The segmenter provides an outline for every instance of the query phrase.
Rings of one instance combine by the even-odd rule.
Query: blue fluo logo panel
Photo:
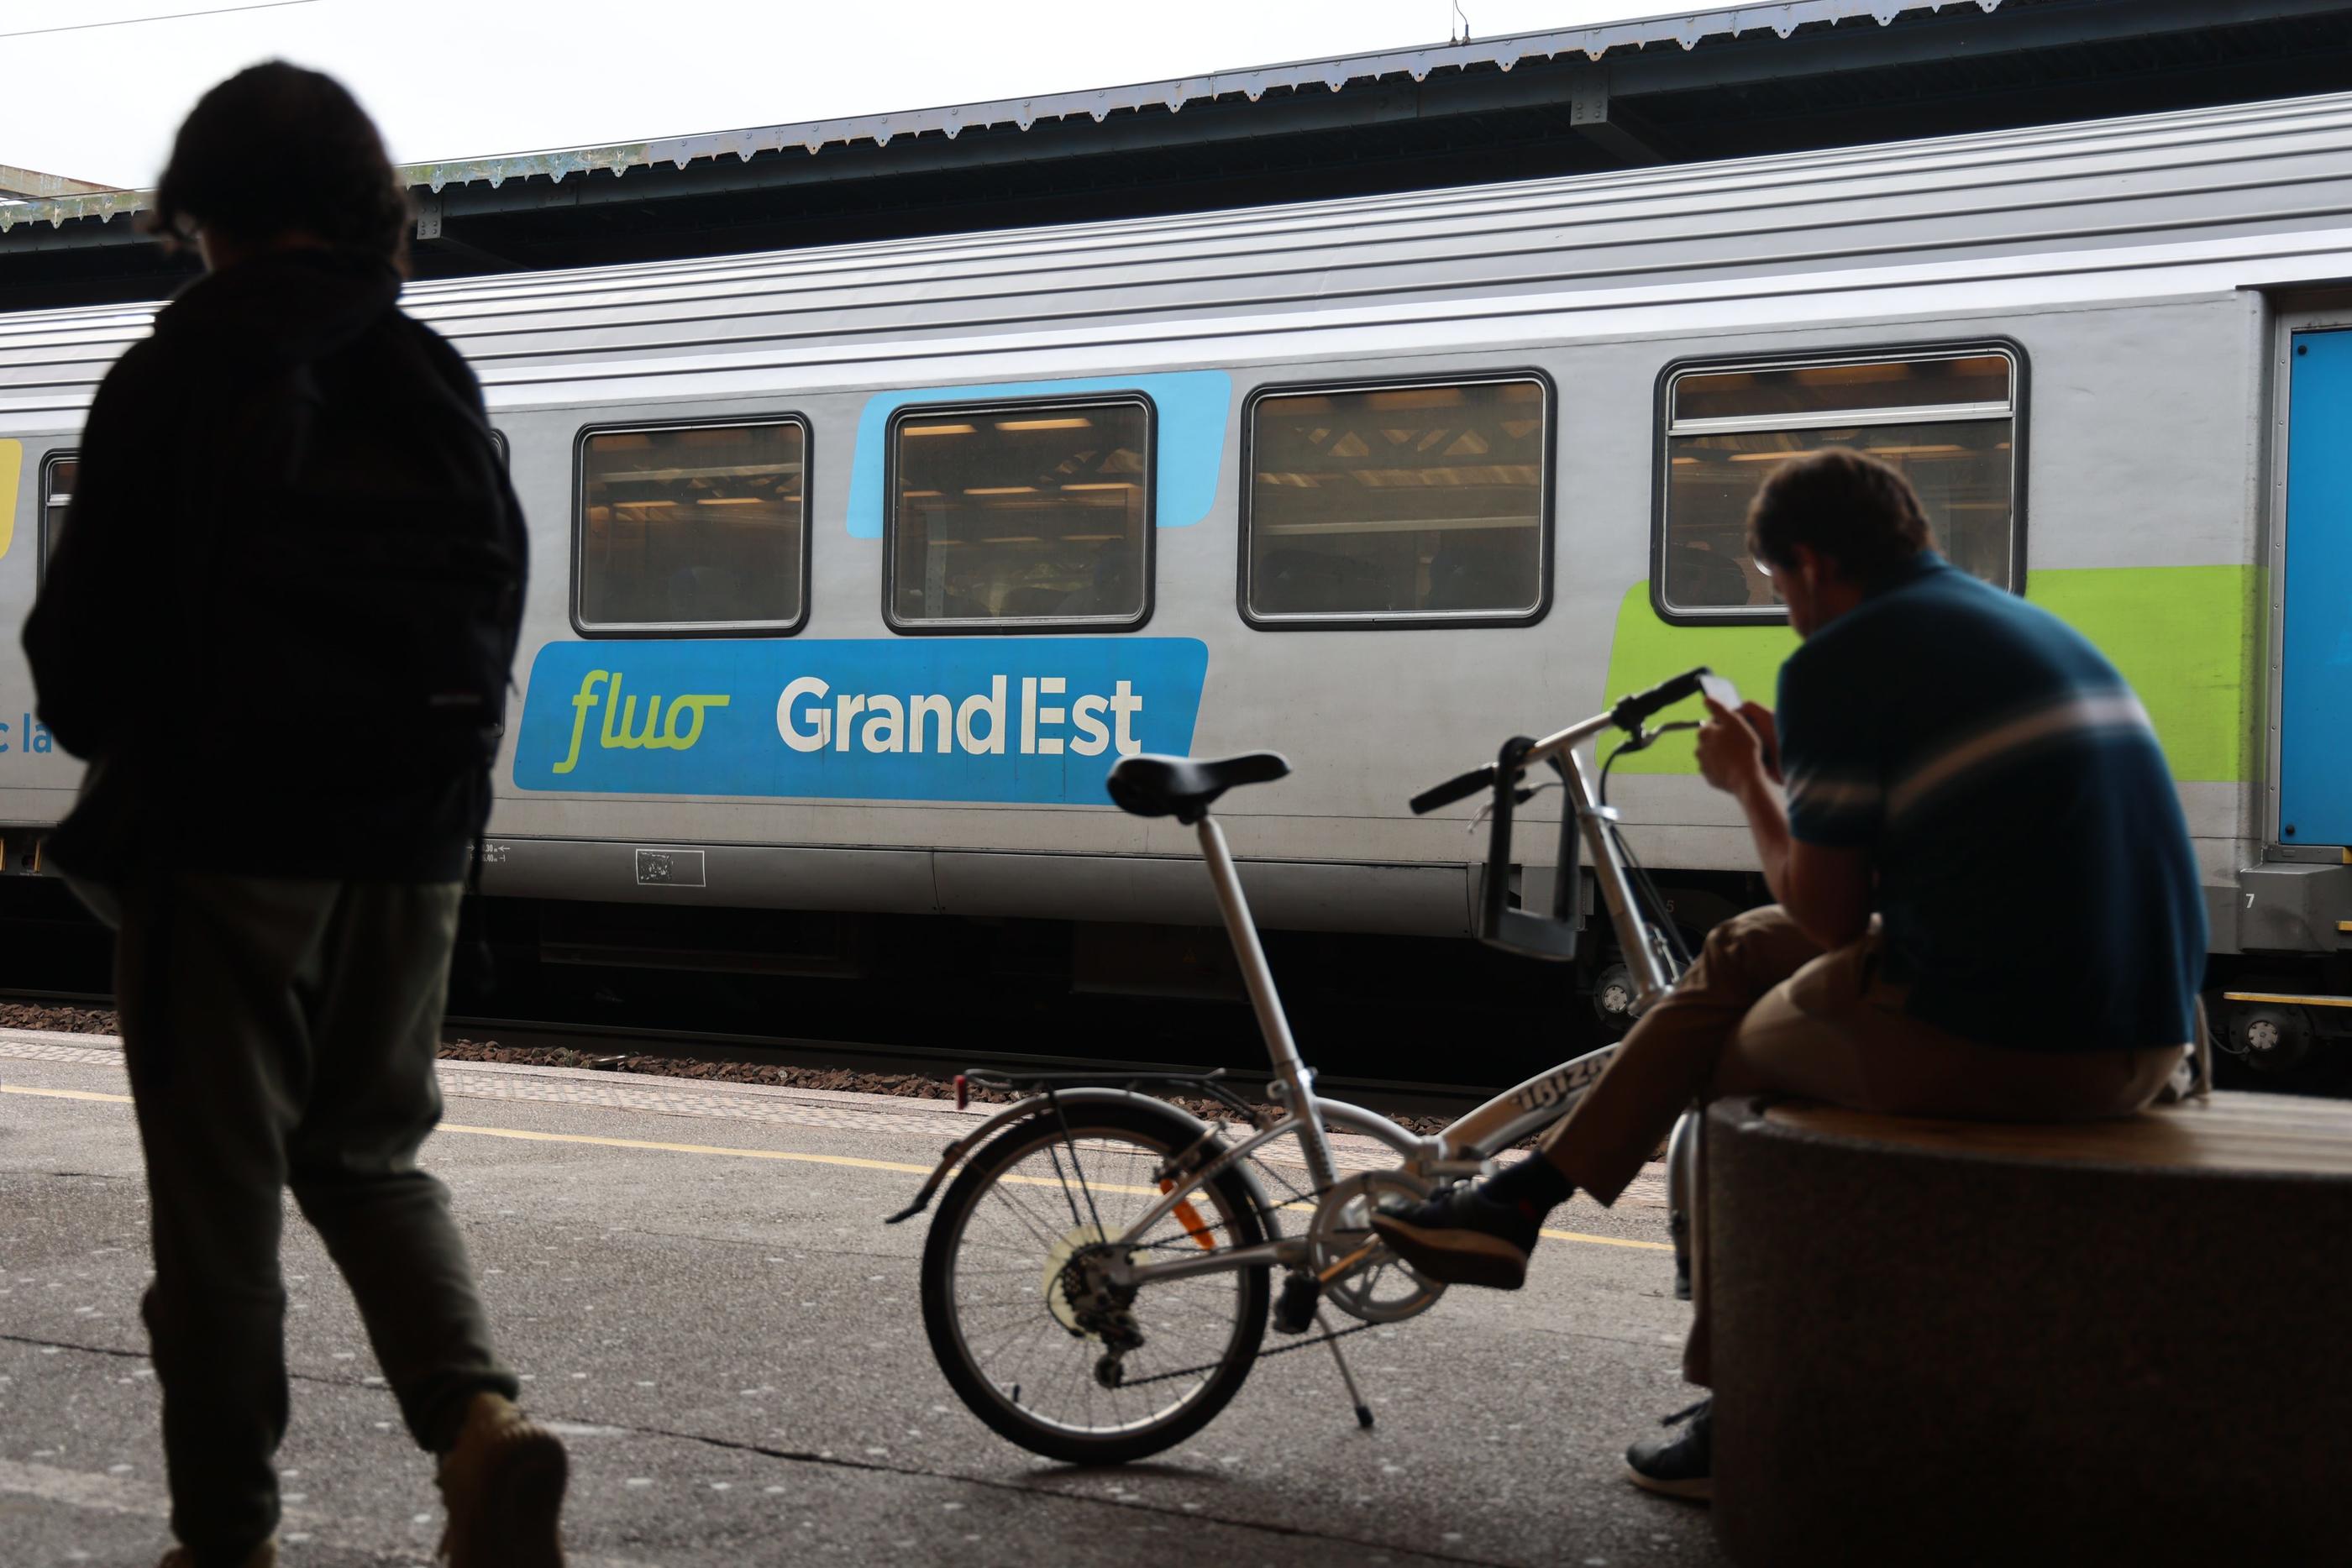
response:
[[[1105,777],[1121,755],[1189,752],[1205,680],[1207,649],[1200,640],[1126,636],[891,640],[589,641],[548,643],[533,661],[512,772],[520,789],[598,793],[1108,805]]]
[[[884,532],[884,475],[888,421],[898,410],[911,405],[979,402],[1136,392],[1150,399],[1156,413],[1155,524],[1160,528],[1189,527],[1204,519],[1213,505],[1232,397],[1232,379],[1226,371],[1203,370],[1104,378],[1045,381],[891,392],[872,396],[860,414],[846,514],[847,533],[856,538],[881,538]]]

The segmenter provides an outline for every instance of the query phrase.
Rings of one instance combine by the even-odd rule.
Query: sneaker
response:
[[[440,1551],[452,1568],[562,1568],[563,1561],[558,1518],[568,1476],[568,1459],[561,1441],[499,1395],[481,1392],[471,1400],[456,1443],[441,1460],[436,1479],[448,1516]]]
[[[1439,1282],[1517,1291],[1524,1283],[1528,1258],[1539,1236],[1539,1216],[1517,1207],[1488,1200],[1475,1183],[1462,1183],[1419,1205],[1393,1200],[1375,1212],[1370,1221],[1374,1231],[1420,1274]]]
[[[276,1568],[278,1557],[275,1537],[263,1542],[239,1561],[238,1568]],[[166,1552],[158,1568],[195,1568],[196,1559],[187,1547],[176,1546]]]
[[[1626,1454],[1627,1475],[1633,1484],[1659,1494],[1701,1502],[1712,1501],[1711,1444],[1711,1398],[1665,1418],[1661,1424],[1670,1427],[1685,1423],[1679,1433],[1643,1439],[1630,1446]]]

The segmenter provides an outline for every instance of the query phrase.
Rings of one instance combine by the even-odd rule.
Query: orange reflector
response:
[[[1172,1211],[1187,1233],[1204,1250],[1215,1250],[1216,1243],[1211,1228],[1201,1218],[1190,1198],[1179,1200]],[[1162,1195],[1173,1191],[1175,1184],[1172,1180],[1162,1180],[1159,1185]]]
[[[953,1080],[956,1107],[960,1111],[967,1109],[969,1103],[969,1080],[964,1074],[956,1074]]]

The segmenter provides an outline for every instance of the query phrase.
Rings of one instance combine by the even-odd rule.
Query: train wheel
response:
[[[1634,1019],[1633,1008],[1637,990],[1629,967],[1622,959],[1606,964],[1595,977],[1591,994],[1593,1008],[1606,1039],[1619,1039],[1629,1030]]]
[[[2259,1070],[2271,1073],[2284,1073],[2301,1066],[2312,1051],[2313,1037],[2309,1021],[2300,1008],[2269,1005],[2236,1007],[2229,1020],[2230,1044],[2233,1051]]]
[[[960,1398],[1000,1436],[1046,1458],[1081,1465],[1132,1462],[1186,1440],[1215,1416],[1248,1377],[1265,1330],[1270,1271],[1265,1265],[1152,1282],[1123,1301],[1089,1276],[1113,1245],[1161,1197],[1154,1175],[1198,1133],[1175,1113],[1141,1105],[1078,1105],[1014,1124],[975,1155],[948,1189],[926,1241],[920,1281],[925,1323],[936,1358]],[[1147,1232],[1125,1241],[1130,1259],[1177,1259],[1263,1241],[1265,1228],[1246,1182],[1231,1171],[1199,1190]]]

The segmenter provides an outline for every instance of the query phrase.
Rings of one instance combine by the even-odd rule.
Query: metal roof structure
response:
[[[406,170],[420,213],[414,260],[424,277],[625,261],[1227,207],[1746,156],[2275,98],[2352,82],[2352,0],[1787,0],[1066,93],[633,142],[417,164]],[[136,242],[142,192],[104,192],[0,202],[0,308],[147,298],[170,290],[187,266]]]
[[[650,386],[821,389],[889,385],[908,373],[952,381],[1007,374],[1006,354],[1066,356],[1066,370],[1185,362],[1210,342],[1222,363],[1294,356],[1301,340],[1352,331],[1435,330],[1448,345],[1511,343],[1520,332],[1617,334],[1700,319],[1748,326],[1761,312],[1776,321],[1902,309],[1924,290],[1972,302],[2336,285],[2352,259],[2352,92],[1777,157],[1047,228],[415,284],[403,304],[460,348],[499,405],[508,402],[645,400]],[[152,306],[32,312],[0,324],[0,430],[71,423],[120,352],[150,330]]]
[[[0,163],[0,217],[17,205],[47,202],[57,198],[110,192],[111,188],[92,183]]]

